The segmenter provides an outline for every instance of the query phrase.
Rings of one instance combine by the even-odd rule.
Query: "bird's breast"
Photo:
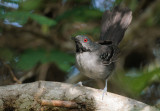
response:
[[[77,66],[80,71],[81,72],[85,75],[93,79],[104,79],[109,75],[111,71],[110,71],[109,67],[107,67],[104,65],[103,64],[100,60],[98,56],[94,53],[90,52],[86,52],[82,53],[76,54],[76,62]]]

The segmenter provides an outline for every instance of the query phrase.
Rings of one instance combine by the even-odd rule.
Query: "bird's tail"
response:
[[[102,17],[102,23],[101,27],[100,40],[105,40],[109,41],[108,40],[113,42],[114,44],[118,45],[119,43],[122,39],[126,30],[131,22],[132,18],[132,11],[127,8],[123,8],[117,7],[115,8],[111,11],[105,11]]]

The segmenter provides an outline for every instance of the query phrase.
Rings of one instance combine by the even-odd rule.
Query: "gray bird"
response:
[[[111,74],[115,67],[115,62],[117,58],[119,51],[118,45],[119,43],[122,39],[127,28],[131,21],[132,17],[132,13],[129,9],[125,8],[116,7],[111,11],[107,11],[103,14],[102,21],[101,32],[100,37],[100,41],[96,42],[91,41],[87,36],[83,35],[79,35],[75,37],[73,37],[71,38],[75,41],[76,47],[76,65],[80,72],[86,76],[92,79],[105,79],[106,81],[105,87],[103,93],[102,100],[106,91],[107,93],[107,82],[108,78]]]

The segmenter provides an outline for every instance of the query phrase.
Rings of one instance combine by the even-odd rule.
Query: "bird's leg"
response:
[[[103,90],[102,100],[103,100],[105,92],[106,94],[107,92],[107,80],[106,78],[105,87]]]

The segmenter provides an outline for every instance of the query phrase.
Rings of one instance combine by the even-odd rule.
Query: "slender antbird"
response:
[[[118,45],[122,39],[126,30],[128,27],[132,19],[132,13],[129,9],[125,8],[116,7],[111,11],[107,11],[103,14],[102,21],[100,37],[100,41],[99,42],[95,42],[91,41],[88,37],[83,35],[79,35],[75,37],[73,37],[71,38],[75,41],[76,47],[76,64],[81,73],[82,73],[90,78],[95,79],[104,79],[106,80],[106,84],[103,93],[102,98],[103,100],[104,95],[107,91],[107,82],[108,78],[111,74],[115,67],[115,61],[119,52]]]

